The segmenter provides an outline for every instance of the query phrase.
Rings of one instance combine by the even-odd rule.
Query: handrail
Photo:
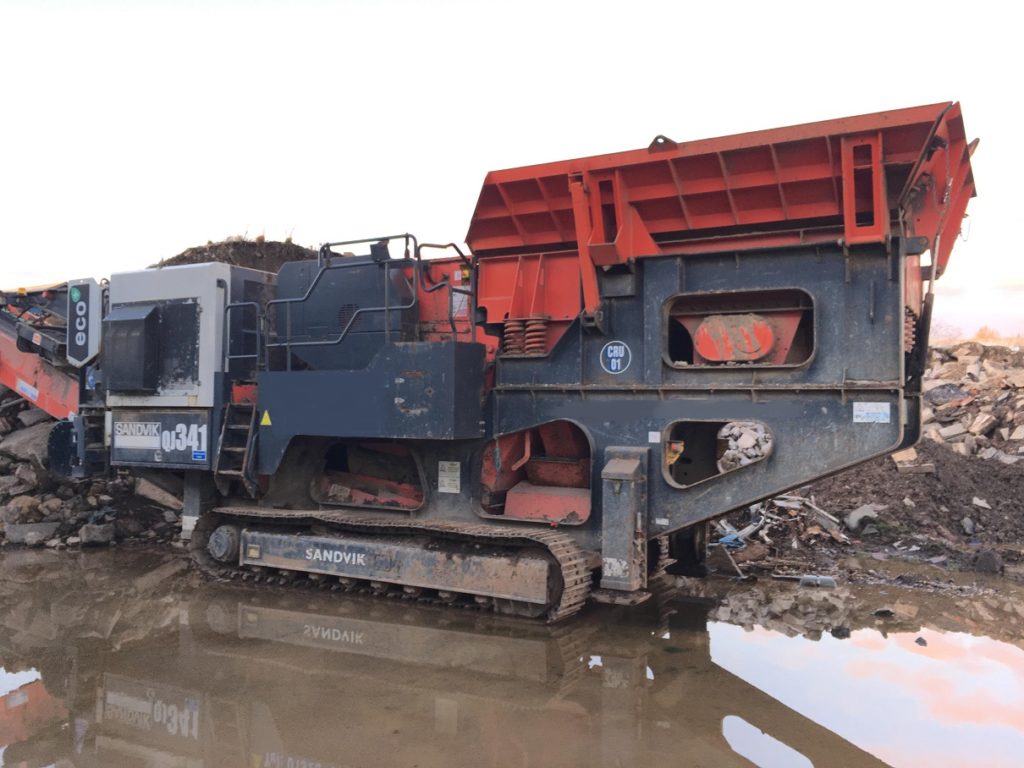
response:
[[[405,233],[400,235],[344,241],[322,244],[318,254],[318,271],[303,296],[284,299],[277,299],[267,302],[266,309],[268,318],[271,306],[286,304],[286,328],[285,341],[270,342],[269,337],[264,346],[266,357],[266,368],[270,367],[269,352],[271,348],[285,347],[288,351],[286,359],[286,370],[291,370],[291,346],[332,346],[341,343],[360,314],[383,311],[385,322],[385,340],[391,340],[390,317],[392,311],[403,311],[414,308],[418,301],[415,282],[421,279],[421,267],[418,242],[413,234]],[[385,267],[384,292],[384,305],[377,307],[359,307],[349,319],[339,335],[333,339],[304,341],[291,341],[291,305],[307,301],[325,273],[330,270],[364,266],[366,262],[350,263],[342,262],[335,264],[329,261],[330,248],[337,246],[386,242],[401,238],[405,244],[405,255],[393,261],[413,261],[414,279],[412,284],[402,275],[411,291],[411,301],[397,306],[390,306],[391,272],[395,267],[390,258],[378,262]],[[413,247],[411,251],[409,245],[411,241]]]
[[[429,276],[429,260],[420,272],[420,284],[424,293],[432,293],[442,288],[448,288],[448,318],[453,337],[457,337],[457,332],[452,303],[452,294],[456,293],[470,297],[469,309],[471,332],[471,341],[476,340],[476,284],[477,272],[475,254],[471,260],[455,242],[444,244],[424,243],[417,246],[417,260],[423,263],[420,257],[420,251],[427,249],[445,250],[450,249],[455,251],[463,263],[470,267],[470,285],[469,289],[453,286],[446,275],[441,281],[434,283],[428,287],[423,280],[424,275]]]
[[[257,302],[234,302],[227,304],[224,308],[223,339],[222,346],[225,360],[252,359],[260,360],[262,331],[261,326],[261,305]],[[254,354],[245,354],[231,355],[231,342],[229,330],[229,317],[232,310],[250,306],[254,308],[256,313],[256,326],[255,330],[256,344],[256,350]]]

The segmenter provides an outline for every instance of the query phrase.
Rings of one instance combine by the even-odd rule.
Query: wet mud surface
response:
[[[681,581],[666,585],[645,605],[631,609],[596,606],[558,627],[492,619],[479,614],[318,591],[214,584],[201,581],[179,556],[154,547],[91,552],[7,551],[0,559],[0,738],[4,766],[250,766],[299,768],[357,766],[1017,766],[1024,747],[1024,590],[1007,580],[974,580],[937,589],[861,584],[822,591],[773,582]]]

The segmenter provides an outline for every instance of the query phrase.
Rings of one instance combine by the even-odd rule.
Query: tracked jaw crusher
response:
[[[975,184],[959,104],[940,104],[682,144],[659,135],[647,149],[495,172],[486,177],[466,239],[471,251],[420,243],[410,235],[324,245],[317,259],[288,263],[275,275],[217,263],[113,275],[105,295],[101,351],[78,368],[102,397],[111,466],[183,469],[194,556],[205,569],[225,577],[318,584],[559,620],[593,599],[627,603],[643,601],[649,576],[663,567],[699,567],[707,520],[916,442],[933,285],[944,270]],[[84,420],[72,419],[64,429],[70,471],[84,474],[87,462]]]

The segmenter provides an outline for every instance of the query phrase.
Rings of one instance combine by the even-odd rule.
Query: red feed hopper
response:
[[[732,251],[830,242],[850,246],[882,242],[895,233],[925,238],[937,261],[938,275],[944,270],[968,202],[975,192],[969,159],[977,142],[967,142],[959,103],[944,103],[678,144],[660,135],[645,149],[491,172],[486,177],[466,240],[481,260],[480,302],[492,320],[541,314],[554,319],[578,311],[575,295],[553,297],[555,285],[543,290],[534,274],[541,254],[561,270],[557,293],[564,294],[566,271],[579,272],[586,311],[593,312],[599,304],[594,270],[649,256]],[[921,306],[920,272],[908,281],[907,306],[916,313]],[[510,278],[523,285],[510,293]]]

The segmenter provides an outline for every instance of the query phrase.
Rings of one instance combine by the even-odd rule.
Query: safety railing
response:
[[[270,368],[270,356],[272,349],[285,349],[285,370],[292,370],[292,349],[300,347],[333,346],[340,344],[361,315],[384,312],[384,340],[389,341],[391,337],[391,316],[393,312],[400,312],[415,308],[418,300],[415,285],[419,279],[420,261],[418,241],[409,233],[398,235],[327,243],[321,246],[318,256],[318,272],[302,296],[269,301],[266,306],[267,322],[267,339],[264,345],[266,368]],[[300,341],[292,340],[291,308],[308,300],[325,274],[332,271],[364,266],[366,262],[331,261],[333,247],[371,243],[371,256],[384,266],[384,304],[380,306],[356,308],[338,335],[330,338]],[[405,303],[391,306],[391,281],[392,271],[397,269],[410,288],[411,298]],[[279,306],[283,306],[285,311],[284,326],[284,340],[270,341],[270,327],[278,325],[269,321],[280,319],[275,315],[271,317],[271,311],[276,313]],[[404,242],[404,255],[398,264],[390,264],[391,258],[387,250],[387,244],[399,238]],[[414,273],[413,283],[409,283],[402,270],[411,259]],[[280,333],[274,330],[274,339],[281,339]]]
[[[453,339],[459,335],[454,304],[454,296],[463,295],[467,300],[470,340],[476,339],[477,321],[475,307],[477,280],[476,259],[469,256],[455,243],[439,244],[428,243],[420,244],[413,234],[406,234],[326,243],[319,248],[317,273],[302,296],[271,300],[262,305],[256,302],[234,302],[225,306],[224,339],[225,361],[256,359],[258,368],[270,370],[272,350],[284,349],[284,370],[292,370],[292,348],[334,346],[342,343],[361,316],[384,312],[384,340],[390,340],[392,335],[392,314],[416,308],[418,301],[418,289],[427,295],[443,289],[448,292],[447,318]],[[377,306],[355,308],[338,334],[328,338],[297,340],[292,337],[292,307],[307,302],[327,273],[366,265],[365,261],[352,262],[343,258],[334,258],[333,248],[370,243],[371,257],[384,266],[384,304]],[[447,273],[435,282],[430,274],[429,261],[422,258],[424,250],[453,250],[468,269],[469,285],[455,285]],[[231,348],[230,323],[233,314],[248,308],[256,313],[255,351],[234,352]],[[398,304],[392,304],[392,276],[396,270],[409,290],[410,299]],[[387,248],[388,242],[401,239],[404,245],[403,257],[393,260]],[[404,271],[410,264],[413,271],[411,283]],[[283,308],[283,329],[278,313]]]
[[[470,326],[470,340],[475,340],[477,324],[475,306],[477,272],[475,258],[471,259],[462,251],[457,244],[451,242],[446,244],[425,243],[419,246],[417,261],[422,264],[421,251],[428,249],[433,249],[444,251],[449,249],[454,250],[460,259],[469,269],[469,275],[470,283],[468,288],[454,285],[446,274],[441,280],[428,285],[426,281],[429,277],[429,260],[425,261],[425,266],[421,273],[421,289],[428,294],[446,288],[448,292],[448,308],[447,315],[453,338],[457,337],[458,331],[456,326],[453,299],[455,295],[463,295],[467,297],[467,302]]]

